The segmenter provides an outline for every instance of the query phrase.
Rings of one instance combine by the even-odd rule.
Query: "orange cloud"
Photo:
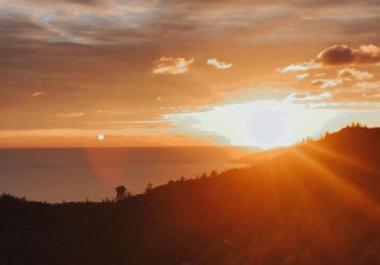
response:
[[[358,48],[353,48],[346,45],[337,45],[331,46],[321,51],[315,58],[308,62],[298,63],[289,65],[278,69],[281,73],[296,72],[305,72],[314,69],[320,68],[324,66],[354,65],[361,64],[380,64],[380,47],[371,44],[369,45],[362,45]]]
[[[302,63],[292,64],[278,69],[281,73],[296,72],[303,72],[308,71],[312,69],[316,69],[321,67],[321,65],[316,63],[310,62],[305,62],[307,63]]]
[[[360,71],[353,68],[345,68],[338,71],[338,77],[347,81],[358,80],[362,80],[369,79],[373,78],[374,75],[371,73],[364,71]]]
[[[330,87],[334,87],[342,83],[343,81],[340,79],[314,79],[316,80],[312,80],[311,83],[313,85],[318,86],[322,89],[328,88]]]
[[[380,81],[373,82],[363,81],[365,82],[360,82],[356,84],[355,83],[355,88],[357,88],[363,90],[373,90],[380,89]]]
[[[166,74],[164,73],[173,74],[181,74],[189,72],[190,66],[195,60],[192,58],[188,60],[184,58],[161,57],[160,59],[155,61],[154,64],[154,68],[151,73],[158,74]]]
[[[232,64],[231,63],[227,63],[219,61],[217,58],[211,58],[207,60],[207,65],[211,65],[216,67],[218,69],[228,69],[232,67]]]
[[[315,94],[311,94],[305,93],[301,94],[293,93],[289,94],[286,99],[288,101],[315,101],[331,98],[331,93],[327,92],[323,92],[325,93]]]
[[[83,112],[60,112],[55,115],[58,118],[77,118],[85,116]]]
[[[33,92],[32,97],[38,97],[46,94],[46,92],[44,91],[38,91],[34,93]]]
[[[297,74],[296,78],[299,80],[303,80],[307,78],[310,74],[308,73],[304,73],[300,74]]]

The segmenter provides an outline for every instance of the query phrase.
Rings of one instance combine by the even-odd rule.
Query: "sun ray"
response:
[[[380,207],[378,203],[362,192],[359,188],[352,184],[348,182],[321,163],[309,155],[305,152],[299,149],[293,149],[292,152],[301,160],[319,173],[315,175],[326,184],[332,188],[334,192],[339,192],[339,194],[343,196],[344,200],[352,206],[356,206],[357,209],[365,213],[368,217],[372,218],[376,221],[380,221]]]
[[[370,173],[378,174],[379,170],[373,166],[366,163],[365,162],[354,159],[346,154],[341,153],[334,150],[333,149],[324,147],[315,143],[306,143],[305,147],[310,149],[320,155],[326,156],[327,157],[331,159],[334,159],[346,164],[347,165],[351,165],[357,167]]]

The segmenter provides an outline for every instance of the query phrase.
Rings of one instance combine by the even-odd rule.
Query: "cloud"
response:
[[[55,116],[58,118],[79,118],[84,116],[84,113],[82,112],[59,112],[58,114],[57,112]]]
[[[82,45],[88,45],[99,46],[111,44],[130,43],[148,39],[153,40],[152,33],[144,28],[150,22],[155,10],[152,5],[144,1],[128,1],[124,3],[117,0],[113,1],[97,0],[57,0],[47,1],[43,0],[27,1],[17,1],[3,0],[4,4],[0,4],[0,17],[2,26],[0,40],[5,39],[13,38],[19,41],[36,41],[44,43],[68,43]],[[135,32],[138,27],[139,35]],[[21,31],[17,28],[21,27]]]
[[[260,93],[275,84],[276,88],[290,85],[285,79],[277,80],[272,71],[278,67],[315,58],[318,53],[332,44],[339,44],[350,39],[352,43],[367,44],[372,43],[380,46],[378,29],[380,14],[372,6],[358,12],[357,6],[365,6],[364,1],[336,1],[316,0],[308,1],[290,0],[292,2],[255,0],[219,1],[193,1],[55,0],[46,1],[0,0],[0,48],[1,52],[0,75],[1,93],[0,104],[8,106],[10,102],[17,102],[19,95],[25,95],[32,100],[15,108],[1,108],[2,121],[0,129],[24,129],[62,127],[86,127],[85,122],[101,118],[108,120],[118,119],[110,114],[97,115],[93,110],[101,109],[126,112],[137,111],[129,116],[149,119],[163,113],[170,113],[184,109],[212,104],[225,100],[239,100],[249,93]],[[204,58],[199,64],[207,68],[207,59],[215,57],[225,63],[239,63],[239,70],[232,74],[220,75],[221,71],[191,71],[197,61],[190,65],[191,78],[166,74],[157,76],[151,73],[153,67],[152,62],[164,55],[168,57],[198,58]],[[322,78],[337,78],[329,75],[337,69],[312,70],[303,83]],[[59,119],[54,116],[56,112],[88,109],[83,118]],[[341,31],[343,19],[347,29],[359,24],[366,31],[358,30],[352,34]],[[46,95],[39,97],[31,97],[36,90],[47,91]],[[323,71],[329,74],[325,77],[316,77],[313,72]],[[165,100],[155,101],[157,96],[162,96]],[[293,75],[308,73],[300,70]],[[373,26],[368,28],[367,20]],[[103,99],[94,102],[94,98]],[[44,105],[39,100],[44,98]],[[303,57],[306,53],[311,57]]]
[[[324,66],[356,65],[365,64],[380,64],[380,47],[372,44],[368,45],[362,45],[358,48],[353,48],[346,45],[334,45],[327,48],[321,51],[315,58],[308,62],[292,64],[278,69],[281,73],[296,72],[305,72],[314,69],[320,68]]]
[[[316,63],[310,62],[305,62],[307,63],[292,64],[278,69],[281,73],[296,72],[304,72],[308,71],[312,69],[316,69],[321,67],[321,65]]]
[[[22,23],[28,21],[42,28],[43,32],[36,32],[31,28],[27,35],[23,32],[13,32],[20,37],[24,37],[26,42],[31,39],[46,42],[60,42],[91,45],[125,44],[147,42],[160,44],[169,40],[171,44],[181,40],[191,40],[195,41],[228,39],[232,41],[266,42],[283,41],[290,43],[306,40],[323,43],[327,40],[338,43],[349,34],[353,39],[362,41],[370,39],[375,42],[379,39],[377,28],[379,21],[377,10],[378,1],[335,1],[317,0],[307,1],[293,0],[287,1],[286,5],[281,0],[266,1],[262,0],[212,1],[162,1],[84,0],[36,0],[32,1],[10,0],[1,0],[0,12],[2,17],[9,15],[15,24]],[[2,23],[2,30],[8,26]],[[341,16],[342,12],[346,15]]]
[[[60,2],[64,2],[76,4],[88,6],[94,6],[102,4],[100,0],[63,0]]]
[[[78,5],[82,6],[87,7],[95,6],[103,4],[104,1],[102,0],[52,0],[48,1],[42,0],[36,0],[32,1],[37,5],[48,6],[53,6],[61,4],[71,4]]]
[[[330,79],[323,79],[321,78],[312,80],[310,83],[315,86],[319,86],[322,89],[338,86],[344,82],[355,81],[359,81],[366,80],[370,79],[374,77],[374,74],[364,71],[360,71],[353,68],[345,68],[338,70],[336,78]],[[361,82],[358,84],[370,84],[372,83],[365,82]],[[363,85],[356,86],[358,88]]]
[[[96,112],[101,114],[116,115],[122,115],[135,114],[136,112],[131,111],[127,111],[111,110],[97,110]]]
[[[353,68],[345,68],[338,70],[336,78],[328,79],[330,78],[318,78],[311,81],[310,83],[315,86],[319,86],[322,89],[338,86],[344,82],[349,81],[357,81],[366,80],[370,79],[374,77],[374,74],[364,71],[357,70]],[[296,77],[299,80],[303,80],[307,78],[310,74],[308,73],[305,73],[301,74],[297,74]],[[315,77],[321,77],[325,75],[325,73],[317,73],[319,74],[314,74]]]
[[[310,74],[308,73],[305,73],[301,74],[297,74],[296,77],[298,80],[303,80],[307,78]]]
[[[314,79],[316,80],[312,80],[311,83],[313,85],[318,86],[322,89],[328,88],[330,87],[334,87],[340,84],[342,84],[343,80],[339,79]]]
[[[219,61],[217,58],[211,58],[207,60],[207,65],[212,65],[216,67],[218,69],[228,69],[232,67],[232,64],[231,63],[227,63]]]
[[[357,88],[363,90],[371,90],[380,89],[380,81],[373,82],[363,81],[365,82],[360,82],[356,84],[355,83],[355,88]]]
[[[343,79],[347,81],[359,80],[372,79],[374,76],[374,74],[364,71],[360,71],[353,68],[346,68],[339,70],[337,76],[339,77],[337,78]]]
[[[331,93],[327,92],[323,92],[325,93],[315,94],[310,94],[306,93],[300,94],[296,93],[292,93],[287,96],[286,101],[316,101],[326,99],[331,97],[332,96]]]
[[[100,126],[107,128],[116,128],[121,127],[127,129],[137,128],[144,129],[160,129],[169,128],[170,124],[166,121],[162,120],[128,120],[124,121],[122,120],[119,120],[115,121],[104,121],[88,122],[87,124],[91,125]]]
[[[34,92],[32,95],[32,97],[37,97],[45,95],[47,93],[44,91],[36,91],[38,92]]]
[[[155,61],[154,64],[154,68],[151,73],[158,74],[166,74],[164,73],[173,74],[181,74],[186,73],[190,70],[190,66],[194,61],[193,57],[192,59],[187,60],[184,58],[161,57],[160,59]]]
[[[342,65],[365,64],[376,64],[380,63],[380,47],[371,44],[369,45],[362,45],[358,48],[353,48],[346,45],[335,45],[327,48],[320,52],[314,60],[314,62],[323,64],[324,65]]]
[[[321,77],[326,76],[326,73],[324,72],[320,72],[322,73],[317,73],[313,75],[316,77]]]

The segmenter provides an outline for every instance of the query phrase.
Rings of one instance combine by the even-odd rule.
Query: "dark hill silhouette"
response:
[[[372,265],[380,263],[380,129],[355,126],[327,135],[319,141],[307,141],[296,146],[284,149],[282,153],[269,159],[254,161],[249,168],[229,170],[213,177],[172,182],[155,188],[142,195],[133,196],[117,202],[49,204],[30,202],[4,195],[0,200],[0,264],[81,264],[202,264],[206,265],[243,264],[359,264]]]

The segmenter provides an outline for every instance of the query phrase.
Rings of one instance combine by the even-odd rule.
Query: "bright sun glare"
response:
[[[103,141],[105,139],[105,135],[103,133],[99,133],[97,137],[99,141]]]
[[[300,103],[296,103],[287,101],[263,100],[244,103],[239,103],[213,107],[206,111],[200,112],[193,112],[167,115],[165,118],[187,131],[203,135],[210,135],[221,139],[223,143],[242,146],[253,146],[265,149],[281,146],[285,146],[290,145],[310,136],[316,136],[325,131],[327,123],[334,119],[337,115],[337,111],[332,109],[323,109]]]

